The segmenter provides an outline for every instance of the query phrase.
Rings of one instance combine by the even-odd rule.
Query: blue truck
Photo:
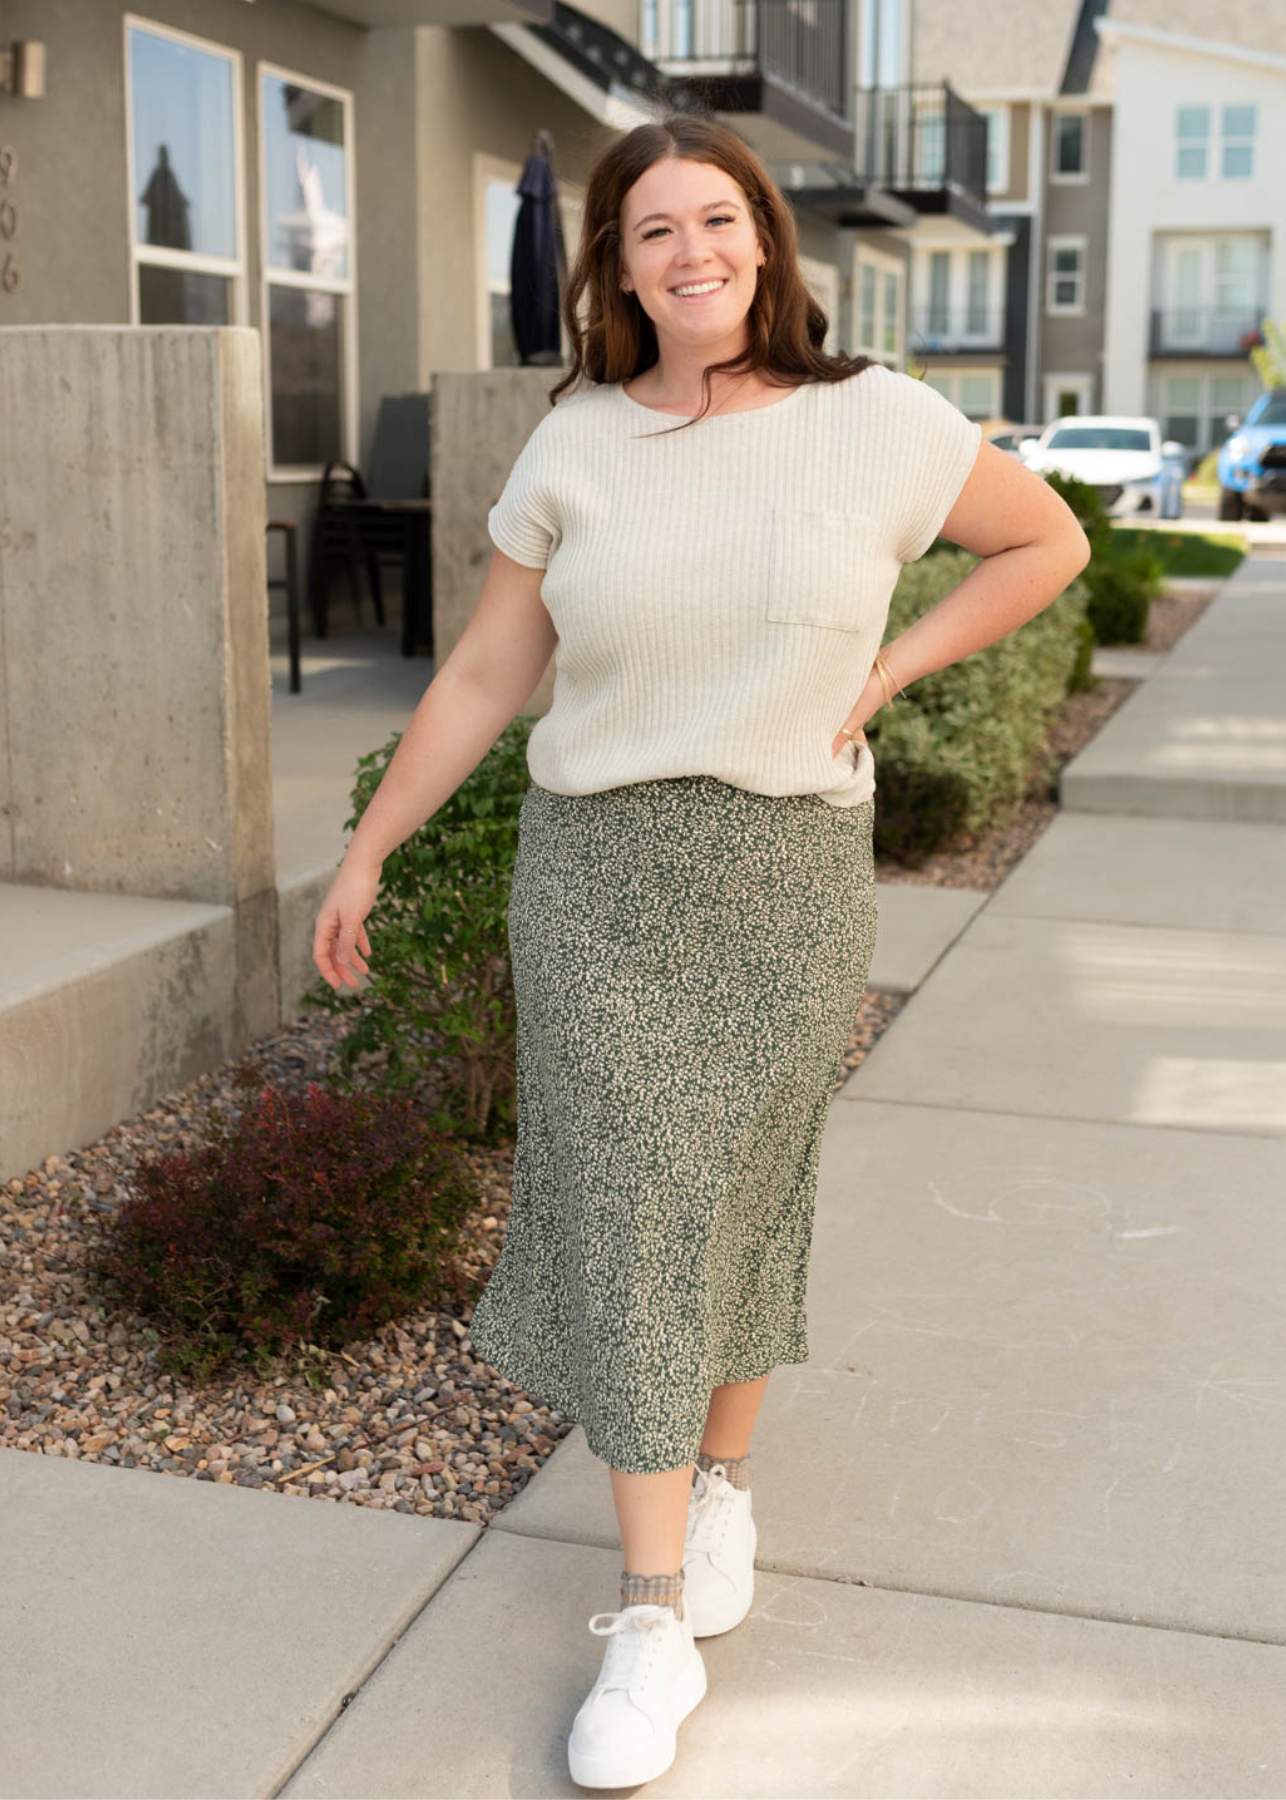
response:
[[[1220,450],[1216,464],[1219,488],[1218,519],[1262,521],[1273,515],[1286,512],[1286,387],[1277,387],[1261,392]]]

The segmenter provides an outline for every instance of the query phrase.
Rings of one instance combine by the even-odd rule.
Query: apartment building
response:
[[[1196,452],[1220,440],[1224,414],[1242,410],[1258,387],[1242,343],[1266,309],[1283,314],[1281,141],[1286,21],[1220,23],[1217,44],[1195,0],[635,0],[65,0],[5,0],[0,45],[39,39],[46,53],[42,96],[0,91],[0,323],[245,323],[262,332],[269,512],[307,520],[324,463],[340,457],[364,467],[382,395],[429,389],[435,369],[505,367],[517,361],[508,323],[508,263],[520,171],[539,130],[551,134],[569,252],[577,245],[586,171],[610,138],[674,104],[712,109],[761,154],[795,208],[804,275],[830,317],[829,345],[919,372],[973,418],[1004,415],[1032,424],[1071,411],[1146,410]]]
[[[1000,232],[989,251],[953,224],[922,220],[911,240],[909,342],[933,384],[974,417],[988,410],[1038,425],[1069,412],[1147,413],[1197,458],[1224,440],[1227,415],[1243,413],[1261,387],[1246,348],[1265,315],[1286,316],[1286,267],[1282,255],[1286,157],[1280,121],[1286,117],[1286,12],[1264,7],[1227,19],[1194,0],[942,0],[915,0],[910,67],[920,80],[949,70],[952,86],[989,121],[986,206]]]
[[[1109,15],[1097,21],[1103,86],[1111,88],[1116,149],[1107,209],[1106,298],[1102,328],[1102,374],[1108,409],[1155,415],[1165,431],[1199,456],[1223,443],[1228,415],[1242,416],[1262,385],[1246,351],[1266,316],[1286,320],[1286,8],[1274,6],[1215,13],[1191,0],[1114,0]]]

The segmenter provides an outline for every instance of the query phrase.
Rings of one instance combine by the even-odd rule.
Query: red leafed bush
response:
[[[91,1258],[95,1277],[158,1328],[160,1365],[199,1378],[247,1356],[261,1373],[270,1359],[302,1344],[333,1348],[369,1335],[388,1320],[423,1306],[454,1306],[477,1298],[478,1278],[466,1275],[457,1259],[462,1223],[479,1198],[449,1127],[424,1123],[409,1097],[329,1093],[313,1082],[302,1096],[265,1086],[234,1122],[216,1118],[205,1144],[193,1153],[167,1153],[138,1167],[140,1195],[127,1201],[111,1221],[105,1247]]]

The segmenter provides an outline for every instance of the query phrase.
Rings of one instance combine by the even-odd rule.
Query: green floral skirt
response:
[[[508,1239],[471,1319],[473,1351],[509,1381],[583,1426],[591,1452],[624,1473],[659,1472],[695,1461],[712,1389],[809,1359],[805,1299],[821,1137],[840,1064],[865,988],[878,927],[873,858],[874,801],[837,809],[814,795],[769,796],[693,774],[568,797],[532,784],[523,800],[508,919],[517,1008],[517,1133]]]

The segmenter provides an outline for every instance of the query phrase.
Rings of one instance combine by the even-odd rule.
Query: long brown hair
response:
[[[762,162],[736,134],[713,116],[697,112],[668,112],[658,120],[637,126],[611,144],[594,163],[587,182],[581,240],[562,298],[562,316],[572,348],[572,368],[550,391],[551,406],[565,389],[584,378],[597,384],[628,381],[656,364],[659,354],[655,328],[635,294],[622,291],[621,220],[626,195],[636,181],[658,160],[680,158],[719,167],[737,182],[746,196],[765,257],[748,314],[749,345],[741,355],[703,369],[703,411],[674,430],[699,422],[710,406],[712,373],[764,371],[792,388],[808,381],[835,382],[857,375],[876,359],[866,355],[830,355],[821,350],[829,318],[806,288],[798,263],[798,238],[792,209]],[[589,300],[583,325],[577,311],[586,292]]]

